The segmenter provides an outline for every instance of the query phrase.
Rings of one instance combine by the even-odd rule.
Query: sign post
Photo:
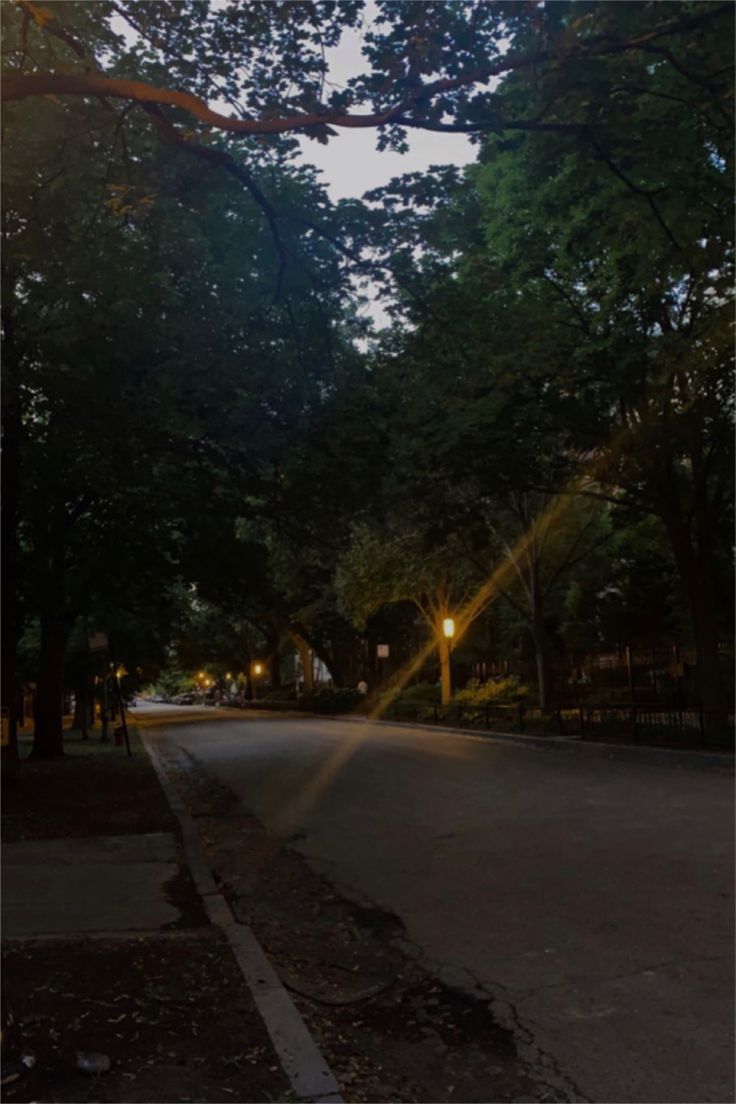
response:
[[[389,645],[387,644],[378,643],[376,648],[377,662],[377,667],[379,683],[382,687],[385,681],[385,665],[382,661],[387,659],[389,656]]]
[[[101,632],[96,632],[88,634],[88,643],[91,652],[101,655],[103,659],[102,696],[101,711],[101,742],[107,742],[108,738],[108,659],[109,641],[107,633]],[[95,715],[93,710],[93,725]]]

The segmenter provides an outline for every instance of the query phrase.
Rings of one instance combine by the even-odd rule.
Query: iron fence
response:
[[[734,713],[717,713],[696,709],[680,709],[646,704],[593,706],[585,704],[569,704],[547,711],[522,705],[473,705],[454,703],[446,706],[399,703],[390,706],[387,716],[394,720],[447,725],[481,731],[574,737],[584,740],[643,744],[649,746],[695,748],[734,751]]]

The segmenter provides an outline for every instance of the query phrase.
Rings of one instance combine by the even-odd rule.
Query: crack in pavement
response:
[[[518,996],[524,997],[545,991],[568,988],[573,985],[583,985],[627,979],[639,976],[681,963],[731,961],[732,956],[726,955],[709,956],[705,955],[683,955],[676,958],[663,961],[644,966],[639,969],[611,975],[582,976],[572,976],[561,982],[556,982],[524,989],[513,988]]]
[[[524,1046],[526,1053],[519,1056],[532,1078],[552,1095],[540,1098],[561,1101],[560,1090],[567,1094],[567,1099],[586,1103],[590,1099],[569,1075],[563,1072],[556,1057],[538,1043],[532,1030],[522,1019],[518,1008],[510,996],[510,988],[499,982],[484,982],[466,967],[459,967],[431,959],[415,941],[404,936],[398,942],[429,972],[445,982],[448,986],[465,992],[477,1000],[485,1000],[493,1006],[492,1013],[494,1020],[511,1031],[515,1039]],[[471,980],[472,985],[462,980],[462,974]]]

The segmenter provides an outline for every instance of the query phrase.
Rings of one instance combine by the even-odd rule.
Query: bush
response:
[[[389,700],[393,704],[400,706],[417,706],[438,704],[441,699],[441,690],[436,684],[426,683],[418,683],[404,688],[398,696],[394,697],[392,691],[384,691],[380,697],[381,701]]]
[[[452,700],[460,704],[475,706],[483,706],[487,704],[506,704],[524,702],[530,697],[529,687],[519,683],[518,679],[512,676],[494,681],[490,680],[483,683],[476,679],[470,680],[466,687],[455,694]]]
[[[271,689],[263,694],[262,700],[275,702],[296,701],[296,689],[293,687],[283,687]]]
[[[333,714],[349,712],[365,699],[357,689],[343,688],[324,688],[310,695],[303,696],[300,700],[300,706],[305,709],[324,714]]]

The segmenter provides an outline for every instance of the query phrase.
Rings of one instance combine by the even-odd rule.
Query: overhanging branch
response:
[[[165,117],[155,103],[145,103],[144,109],[155,126],[167,141],[190,155],[221,167],[243,185],[261,209],[267,221],[278,257],[278,264],[274,302],[280,298],[287,261],[285,248],[278,228],[276,212],[251,175],[227,152],[201,145],[181,135],[177,129]]]
[[[4,101],[22,100],[33,96],[56,95],[96,96],[127,99],[159,107],[165,105],[181,108],[206,125],[238,135],[275,134],[327,126],[346,128],[378,128],[398,121],[401,116],[412,115],[412,124],[434,129],[438,124],[422,121],[413,114],[420,104],[427,103],[440,95],[487,82],[494,77],[513,71],[528,69],[548,62],[564,60],[565,52],[553,48],[528,53],[504,56],[485,66],[476,68],[456,77],[439,79],[420,86],[400,101],[380,112],[365,114],[353,114],[322,108],[317,111],[276,118],[232,118],[212,109],[200,98],[186,91],[160,88],[140,81],[109,77],[96,72],[74,74],[43,72],[29,74],[9,73],[5,75],[0,95]],[[660,39],[694,28],[732,11],[729,3],[685,19],[673,20],[660,24],[650,31],[619,40],[605,34],[578,40],[566,53],[577,58],[613,55],[646,48]],[[83,47],[54,19],[46,27],[66,42],[78,54]]]

